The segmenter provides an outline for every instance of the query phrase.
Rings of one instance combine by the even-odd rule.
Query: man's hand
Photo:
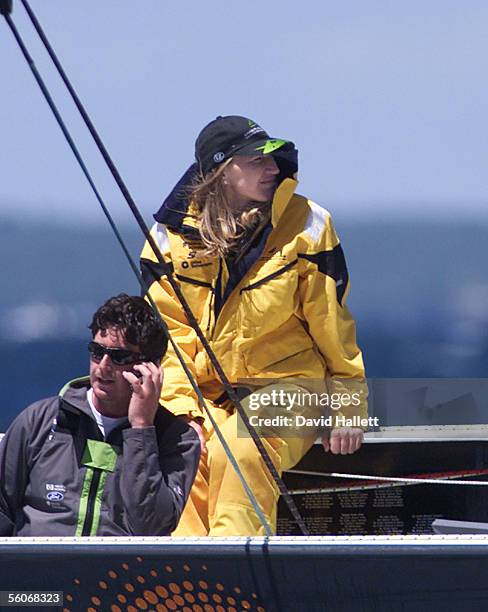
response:
[[[344,455],[348,454],[352,454],[358,450],[362,444],[364,436],[362,429],[350,427],[338,427],[326,432],[322,437],[322,443],[326,452],[330,451],[334,454],[340,454]]]
[[[185,415],[178,415],[183,420],[197,432],[199,438],[201,449],[201,453],[202,455],[207,453],[206,440],[205,435],[203,431],[202,424],[200,421],[194,420],[190,417]]]
[[[132,386],[132,396],[129,404],[128,413],[128,417],[131,427],[136,428],[148,427],[153,425],[155,416],[159,403],[163,377],[162,371],[161,367],[151,362],[145,362],[141,364],[134,365],[133,369],[140,373],[141,377],[136,376],[133,372],[123,372],[122,374],[127,382]]]

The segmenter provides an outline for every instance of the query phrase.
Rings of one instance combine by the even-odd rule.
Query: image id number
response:
[[[63,591],[0,591],[0,606],[63,606]]]

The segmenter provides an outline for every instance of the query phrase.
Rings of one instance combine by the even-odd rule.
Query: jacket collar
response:
[[[90,387],[90,380],[88,376],[82,377],[70,381],[63,387],[59,393],[59,396],[63,399],[65,403],[79,411],[84,413],[93,418],[92,412],[87,400],[87,392]]]
[[[189,203],[188,199],[190,187],[197,176],[198,172],[198,168],[196,162],[189,167],[164,201],[161,207],[153,216],[156,221],[172,229],[178,233],[189,234],[198,233],[197,229],[188,224],[188,220],[187,216]]]
[[[122,447],[122,431],[130,426],[128,419],[110,431],[107,437],[102,434],[95,419],[87,399],[87,392],[90,387],[90,381],[89,376],[75,379],[67,383],[60,392],[61,403],[60,410],[57,417],[59,427],[67,429],[73,433],[93,439],[103,441],[116,446]],[[80,413],[84,414],[89,420],[78,420]],[[69,415],[64,416],[68,412],[75,420],[71,422]]]
[[[271,221],[274,229],[276,227],[285,210],[290,202],[298,183],[297,179],[285,178],[280,184],[276,190],[273,199],[272,206]]]

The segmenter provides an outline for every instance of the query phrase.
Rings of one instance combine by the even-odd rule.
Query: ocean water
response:
[[[15,416],[28,405],[39,399],[56,395],[67,381],[88,374],[88,352],[86,348],[87,340],[79,340],[55,341],[49,340],[25,343],[2,342],[0,346],[0,362],[2,372],[0,378],[0,392],[3,399],[0,415],[0,432],[4,432]]]

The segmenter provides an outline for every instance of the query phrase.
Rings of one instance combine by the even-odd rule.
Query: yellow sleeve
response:
[[[150,245],[146,242],[141,254],[141,270],[146,283],[149,287],[149,293],[157,306],[167,325],[171,336],[177,345],[192,375],[196,378],[196,374],[194,361],[197,347],[197,337],[195,332],[189,324],[182,307],[166,277],[162,271],[162,266],[157,260]],[[161,403],[175,415],[187,415],[193,418],[204,416],[199,406],[197,397],[170,342],[162,364],[164,376],[161,398]],[[166,230],[163,225],[157,224],[150,230],[161,250],[165,261],[171,265],[171,258]]]
[[[314,211],[322,223],[313,225],[313,234],[308,236],[308,248],[298,255],[300,275],[300,295],[303,314],[309,332],[325,362],[327,370],[327,393],[341,394],[340,409],[331,411],[333,415],[340,415],[348,419],[354,416],[367,417],[367,388],[362,354],[357,344],[355,323],[345,303],[349,288],[349,279],[343,251],[328,212],[322,209],[320,213]]]

